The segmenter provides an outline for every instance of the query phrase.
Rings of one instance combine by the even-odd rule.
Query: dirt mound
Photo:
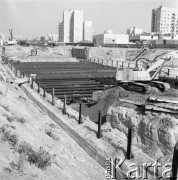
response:
[[[35,48],[32,46],[27,47],[23,47],[18,45],[13,45],[15,46],[8,46],[5,51],[7,56],[12,57],[13,57],[13,59],[25,60],[32,59],[56,59],[60,57],[70,58],[71,56],[71,47],[66,47],[58,46],[53,48],[51,47],[41,48],[43,47],[36,47],[37,51],[37,56],[31,56],[31,49]]]
[[[103,93],[100,97],[100,98],[97,103],[93,106],[89,108],[90,107],[85,106],[82,111],[82,114],[89,117],[92,121],[97,122],[98,120],[98,112],[100,109],[103,117],[103,123],[106,119],[106,116],[108,108],[112,105],[114,106],[119,104],[121,106],[133,108],[137,108],[135,106],[125,102],[121,102],[120,99],[123,98],[127,99],[127,98],[131,97],[134,99],[135,99],[134,97],[139,98],[136,100],[143,98],[140,96],[136,96],[133,94],[137,94],[137,93],[125,91],[123,88],[118,86],[118,87],[113,88],[105,91],[103,91]]]

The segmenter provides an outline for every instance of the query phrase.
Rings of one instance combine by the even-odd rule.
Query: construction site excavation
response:
[[[86,1],[76,0],[0,0],[0,180],[178,180],[178,0],[115,0],[111,1],[107,0]]]
[[[9,137],[0,142],[0,146],[3,146],[5,142],[10,154],[12,147],[17,154],[11,154],[11,163],[4,159],[5,164],[1,164],[3,171],[1,177],[12,177],[35,178],[31,174],[32,170],[43,179],[55,179],[63,174],[63,180],[74,175],[67,175],[68,169],[79,168],[77,171],[71,170],[70,174],[81,170],[84,174],[81,179],[92,176],[92,179],[105,179],[107,170],[106,167],[108,161],[112,164],[112,176],[120,180],[130,177],[131,164],[135,163],[139,168],[138,172],[143,170],[143,164],[154,164],[156,162],[162,164],[157,173],[161,177],[163,172],[168,170],[164,163],[168,163],[171,167],[174,159],[175,146],[178,140],[178,62],[178,51],[168,49],[129,49],[119,48],[115,49],[111,48],[92,48],[66,46],[50,47],[37,47],[37,54],[32,51],[32,47],[24,47],[17,45],[2,49],[1,58],[1,95],[0,110],[2,119],[1,126],[1,134],[2,138]],[[46,164],[45,172],[38,162],[30,161],[30,154],[24,151],[30,151],[47,154],[49,164]],[[147,179],[154,180],[154,165],[147,173]],[[37,139],[39,135],[39,139],[34,146],[33,139]],[[11,138],[12,135],[17,138],[15,143]],[[15,168],[21,161],[24,163],[19,165],[19,169]],[[76,173],[74,179],[81,177]],[[66,151],[67,155],[62,154],[63,150]],[[116,159],[119,164],[113,164]],[[165,176],[171,175],[171,170]],[[81,151],[79,156],[76,151]],[[67,152],[68,146],[71,152]],[[7,175],[7,169],[11,172]],[[77,161],[81,163],[78,167]],[[24,160],[22,154],[26,157]],[[56,172],[55,178],[53,172]],[[19,111],[20,108],[24,110]],[[82,166],[86,163],[85,167]]]

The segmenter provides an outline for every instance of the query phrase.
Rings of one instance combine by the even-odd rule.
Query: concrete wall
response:
[[[103,46],[104,38],[104,34],[100,34],[98,35],[94,35],[93,38],[94,46],[98,46],[96,47],[100,46]]]
[[[88,53],[89,49],[85,47],[75,47],[73,48],[72,49],[72,57],[75,57],[81,59],[88,59]]]

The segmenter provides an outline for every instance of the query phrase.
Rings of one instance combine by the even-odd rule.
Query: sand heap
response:
[[[23,47],[18,45],[13,45],[15,46],[7,46],[6,49],[6,55],[15,61],[34,61],[51,61],[63,61],[61,60],[70,61],[76,61],[76,59],[71,57],[71,47],[55,46],[57,47],[46,47],[44,48],[35,46],[36,50],[37,48],[37,55],[35,56],[31,56],[31,51],[34,47],[32,46],[27,47]]]

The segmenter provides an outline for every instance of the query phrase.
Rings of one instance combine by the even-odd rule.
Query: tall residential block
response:
[[[88,42],[92,42],[93,30],[93,29],[92,26],[93,28],[92,23],[93,25],[92,21],[84,21],[83,26],[83,41]]]
[[[62,42],[75,42],[73,43],[84,41],[84,37],[87,35],[84,36],[84,28],[85,26],[88,27],[88,25],[85,25],[84,27],[85,21],[83,19],[83,11],[81,10],[68,10],[63,12],[63,18],[62,22],[59,23],[59,41]],[[92,33],[92,28],[90,28],[91,30],[91,32],[89,32],[89,28],[85,28],[87,33],[87,34]],[[92,24],[93,23],[89,23],[91,27]]]
[[[75,10],[74,12],[73,10],[72,21],[71,27],[72,29],[71,33],[72,37],[72,42],[79,42],[83,40],[83,11],[79,10]]]
[[[159,8],[155,9],[152,10],[152,14],[151,31],[153,32],[165,34],[170,34],[174,36],[177,34],[178,34],[178,13],[177,9],[171,8],[160,6]]]

